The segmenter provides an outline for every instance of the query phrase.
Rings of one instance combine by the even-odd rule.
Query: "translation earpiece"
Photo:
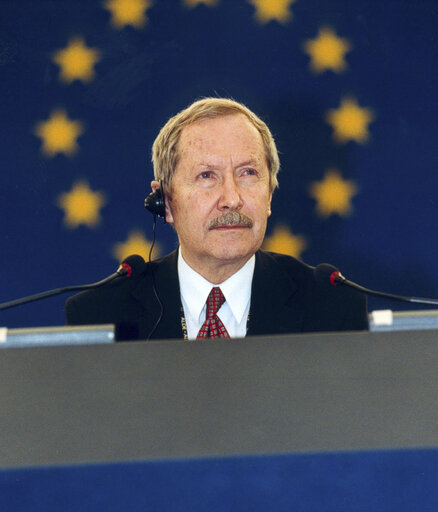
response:
[[[165,203],[164,190],[162,181],[160,181],[160,187],[156,191],[149,194],[145,199],[144,204],[146,209],[154,215],[156,215],[164,219],[164,222],[166,222],[165,216]]]

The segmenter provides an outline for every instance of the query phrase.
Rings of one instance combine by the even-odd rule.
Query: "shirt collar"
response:
[[[251,292],[252,280],[255,264],[255,258],[254,254],[241,269],[219,285],[236,321],[240,323],[250,300]],[[217,285],[212,284],[190,267],[185,261],[179,248],[178,261],[178,272],[181,294],[189,308],[193,317],[199,319],[206,302],[208,296],[212,288]]]

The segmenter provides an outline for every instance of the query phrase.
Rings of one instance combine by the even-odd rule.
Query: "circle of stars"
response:
[[[357,187],[353,181],[344,179],[337,169],[327,169],[322,180],[311,183],[309,193],[316,203],[316,213],[321,217],[326,218],[334,214],[344,217],[352,213],[352,199],[357,192]],[[309,57],[309,69],[317,75],[329,70],[335,73],[345,72],[347,68],[346,56],[353,46],[346,38],[338,36],[332,27],[320,27],[315,38],[306,40],[303,44],[303,50]],[[333,128],[333,141],[342,144],[352,141],[363,144],[369,140],[369,124],[375,119],[371,109],[360,106],[354,98],[344,96],[341,100],[339,108],[327,110],[324,120]],[[84,131],[84,125],[79,121],[70,119],[65,110],[58,109],[51,112],[49,119],[37,123],[34,132],[42,141],[41,151],[49,158],[57,154],[74,155],[78,149],[77,139]],[[96,76],[95,66],[102,59],[99,50],[86,45],[84,38],[74,37],[68,41],[66,47],[55,51],[52,57],[54,63],[59,66],[59,80],[67,84],[77,81],[89,84]],[[57,205],[65,211],[64,223],[72,229],[81,225],[96,227],[101,220],[99,211],[105,203],[104,193],[91,190],[87,182],[78,181],[71,190],[60,195]],[[152,0],[105,0],[102,6],[110,12],[110,24],[119,30],[129,26],[139,30],[148,23],[147,11],[155,4]],[[309,244],[303,236],[293,234],[286,225],[277,225],[270,236],[265,239],[263,247],[268,250],[290,254],[298,258]],[[254,8],[254,19],[262,25],[272,21],[284,24],[292,20],[291,6],[296,0],[247,0]],[[148,258],[150,243],[141,231],[131,231],[125,242],[116,243],[112,253],[120,261],[130,254],[138,253]],[[180,0],[185,7],[192,8],[201,5],[212,7],[217,5],[221,0]]]

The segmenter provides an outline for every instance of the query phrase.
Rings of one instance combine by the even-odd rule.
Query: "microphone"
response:
[[[340,272],[340,271],[333,266],[325,263],[319,265],[314,269],[315,279],[320,283],[325,285],[329,284],[333,286],[341,285],[349,287],[364,294],[379,297],[406,302],[431,305],[438,305],[438,300],[436,299],[403,296],[377,291],[366,288],[346,279]]]
[[[144,259],[138,255],[131,255],[122,262],[115,273],[114,273],[102,280],[95,283],[83,285],[77,285],[54,289],[0,304],[0,311],[5,310],[20,305],[36,301],[53,296],[68,292],[86,290],[100,287],[119,278],[128,278],[142,273],[146,265]]]

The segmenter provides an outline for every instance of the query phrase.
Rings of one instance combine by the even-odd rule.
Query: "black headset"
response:
[[[154,192],[152,192],[145,198],[144,203],[146,209],[154,215],[153,228],[153,238],[149,253],[149,263],[151,263],[151,257],[153,248],[155,244],[155,239],[156,217],[160,217],[164,219],[164,223],[166,223],[164,185],[161,179],[160,181],[160,187]],[[164,307],[159,295],[156,287],[154,271],[152,269],[152,279],[153,291],[160,308],[160,312],[157,321],[148,335],[147,340],[153,335],[163,316],[164,311]]]
[[[165,206],[165,198],[163,182],[160,179],[160,187],[156,191],[149,194],[145,199],[144,204],[146,209],[153,214],[164,219],[164,222],[166,222]]]

